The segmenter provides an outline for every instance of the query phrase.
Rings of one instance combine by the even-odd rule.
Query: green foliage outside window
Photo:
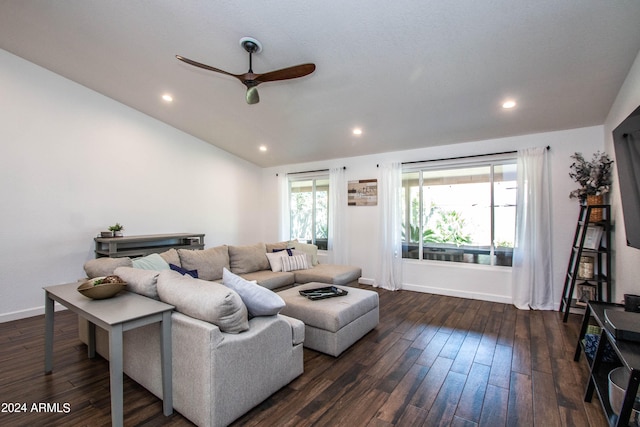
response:
[[[465,231],[466,222],[464,218],[460,213],[453,210],[447,211],[432,205],[428,214],[426,224],[429,224],[432,219],[435,224],[434,228],[426,228],[422,234],[422,243],[435,243],[454,244],[458,246],[471,243],[471,235]],[[409,224],[409,242],[420,242],[420,229],[418,225]],[[406,228],[403,223],[403,231],[402,235],[403,241],[407,241],[405,230]]]

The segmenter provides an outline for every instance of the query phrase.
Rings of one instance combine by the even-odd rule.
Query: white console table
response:
[[[174,306],[133,293],[124,291],[109,299],[92,300],[77,292],[78,282],[60,285],[45,287],[45,374],[52,372],[53,364],[54,301],[58,302],[89,321],[89,336],[88,351],[90,359],[95,357],[95,330],[96,324],[109,332],[109,355],[112,426],[123,426],[123,332],[152,323],[161,322],[161,355],[163,394],[163,412],[166,417],[173,413],[172,399],[171,313]]]

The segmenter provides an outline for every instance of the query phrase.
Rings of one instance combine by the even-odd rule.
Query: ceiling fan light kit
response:
[[[246,102],[249,104],[255,104],[259,102],[259,95],[257,90],[257,86],[262,83],[274,81],[293,79],[305,76],[312,73],[315,69],[315,64],[310,63],[298,65],[262,74],[255,74],[252,69],[252,54],[261,52],[263,48],[261,43],[257,39],[250,37],[242,37],[239,43],[249,54],[249,69],[247,73],[241,74],[235,74],[201,63],[194,61],[180,55],[176,55],[177,59],[190,65],[211,71],[231,76],[241,81],[247,87],[246,96]]]
[[[257,39],[250,37],[242,37],[239,42],[240,44],[247,52],[252,53],[260,53],[262,50],[262,45]]]

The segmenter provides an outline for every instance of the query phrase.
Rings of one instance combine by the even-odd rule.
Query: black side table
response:
[[[605,320],[605,310],[615,310],[624,311],[624,307],[618,304],[590,301],[586,307],[575,353],[574,360],[579,361],[582,348],[582,342],[592,317],[601,329],[600,338],[594,359],[590,363],[590,375],[585,394],[584,401],[591,402],[594,390],[597,392],[610,426],[628,426],[640,380],[640,343],[630,341],[616,340],[612,328]],[[623,366],[630,371],[630,376],[621,410],[618,417],[614,412],[609,403],[608,386],[608,375],[610,371],[619,366]],[[605,342],[609,343],[618,356],[620,363],[610,363],[603,361]]]

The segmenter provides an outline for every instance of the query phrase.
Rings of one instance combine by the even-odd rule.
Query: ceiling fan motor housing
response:
[[[244,37],[240,39],[240,44],[245,50],[251,54],[256,53],[258,53],[262,51],[262,45],[257,39],[250,37]]]

